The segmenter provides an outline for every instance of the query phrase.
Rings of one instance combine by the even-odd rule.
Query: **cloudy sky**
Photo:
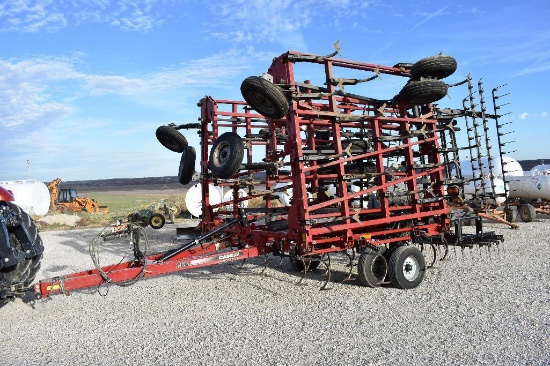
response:
[[[375,64],[392,65],[398,62],[411,62],[442,52],[457,58],[459,70],[446,81],[458,82],[470,74],[476,80],[482,77],[488,89],[506,83],[508,119],[513,120],[514,158],[519,159],[550,158],[548,143],[550,132],[548,113],[550,109],[550,1],[505,1],[295,0],[230,0],[226,1],[158,0],[3,0],[0,6],[0,180],[32,178],[46,182],[60,176],[63,180],[166,176],[178,175],[179,155],[164,148],[156,140],[155,131],[158,126],[169,123],[195,122],[201,113],[195,104],[206,94],[218,99],[242,99],[239,88],[243,79],[266,71],[272,59],[290,49],[318,54],[330,54],[334,42],[340,40],[341,57]],[[374,96],[382,99],[391,97],[401,88],[395,84],[380,88],[393,94]],[[198,138],[195,134],[188,136],[190,144],[198,147]],[[446,101],[451,104],[463,99],[450,96]]]

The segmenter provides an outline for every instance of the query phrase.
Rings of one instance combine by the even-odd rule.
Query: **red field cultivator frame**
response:
[[[263,77],[249,77],[242,82],[241,91],[246,101],[218,100],[206,96],[199,103],[201,114],[200,123],[177,126],[163,126],[163,132],[170,130],[171,138],[162,140],[165,146],[182,153],[185,183],[192,178],[186,172],[194,167],[195,152],[177,130],[197,128],[201,137],[200,156],[200,181],[202,189],[202,213],[199,236],[176,249],[146,257],[140,249],[138,231],[130,226],[127,231],[135,246],[135,257],[132,261],[42,281],[35,285],[35,292],[41,296],[109,283],[125,283],[136,279],[269,254],[290,258],[292,266],[304,273],[324,263],[330,280],[330,254],[343,252],[349,259],[350,276],[354,268],[361,283],[373,287],[389,282],[400,289],[417,287],[424,278],[425,269],[435,263],[438,252],[444,259],[450,246],[466,247],[499,244],[503,236],[483,231],[481,219],[451,214],[451,205],[458,201],[466,180],[461,176],[455,132],[458,128],[455,116],[465,116],[468,112],[437,108],[433,103],[447,95],[449,86],[440,80],[454,72],[457,63],[452,57],[439,55],[411,64],[400,64],[390,67],[334,58],[335,54],[320,56],[289,51],[275,59]],[[400,92],[392,99],[376,99],[362,95],[369,83],[379,83],[381,74],[395,79],[406,78]],[[466,219],[476,222],[475,234],[463,234],[462,223]],[[220,191],[229,193],[231,200],[220,203],[210,199]],[[314,76],[302,82],[297,80],[298,65]],[[424,258],[428,250],[431,254],[431,263]]]

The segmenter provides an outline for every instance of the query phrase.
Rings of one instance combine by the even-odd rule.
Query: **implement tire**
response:
[[[183,186],[191,182],[195,170],[196,152],[194,147],[188,146],[184,151],[181,156],[178,174],[178,180]]]
[[[403,289],[411,289],[417,287],[422,281],[424,277],[426,269],[425,259],[423,253],[417,248],[412,246],[404,245],[396,248],[391,254],[389,262],[389,278],[391,282],[395,287]]]
[[[209,160],[209,167],[214,177],[221,178],[229,178],[238,172],[244,156],[244,148],[241,137],[237,134],[233,132],[226,132],[219,136],[211,148]]]
[[[9,293],[13,286],[17,286],[18,291],[28,291],[32,286],[37,273],[40,268],[43,250],[43,244],[39,234],[38,228],[30,216],[18,206],[12,203],[2,201],[0,204],[0,212],[3,217],[8,219],[1,225],[6,225],[6,230],[0,230],[0,235],[7,233],[8,237],[3,239],[22,259],[16,264],[9,266],[5,266],[0,269],[0,308],[15,297]],[[21,239],[28,240],[34,245],[35,253],[32,257],[25,256]],[[21,238],[22,228],[26,229],[27,238]],[[18,217],[17,222],[10,223],[11,218]]]
[[[439,100],[446,96],[448,92],[448,85],[442,81],[436,80],[421,80],[419,81],[409,81],[402,89],[396,98],[398,102],[405,102],[416,105],[428,104]]]
[[[374,288],[375,287],[379,287],[385,280],[388,270],[388,264],[384,256],[379,252],[369,248],[366,248],[364,252],[360,256],[357,264],[358,278],[363,285]]]
[[[457,62],[455,58],[447,55],[435,55],[420,60],[413,64],[410,69],[411,78],[418,80],[421,78],[429,78],[442,79],[451,75],[457,70]]]
[[[180,153],[184,152],[188,145],[186,138],[177,129],[172,126],[168,125],[164,125],[157,128],[156,132],[156,136],[159,142],[165,147],[170,150],[175,152]]]
[[[283,117],[288,113],[289,107],[288,101],[281,89],[269,81],[261,77],[254,76],[250,76],[243,81],[240,88],[244,99],[254,110],[268,118],[278,119]]]
[[[529,204],[523,204],[518,208],[519,215],[523,222],[531,222],[535,220],[536,220],[537,215],[535,207]]]
[[[514,206],[510,206],[509,208],[504,210],[505,214],[505,219],[510,223],[514,223],[518,222],[519,214],[518,208]]]

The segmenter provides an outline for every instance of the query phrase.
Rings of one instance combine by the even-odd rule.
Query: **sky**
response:
[[[391,66],[398,62],[412,62],[442,52],[457,58],[458,70],[446,80],[449,84],[461,81],[469,74],[476,81],[482,78],[487,90],[505,83],[507,120],[511,122],[512,157],[518,160],[550,158],[549,140],[550,134],[550,2],[546,0],[502,1],[300,0],[118,0],[2,0],[0,6],[0,180],[34,179],[47,182],[59,177],[65,181],[76,180],[177,176],[180,155],[164,148],[155,137],[157,127],[170,123],[196,122],[201,113],[196,103],[206,95],[219,99],[241,100],[240,84],[246,77],[266,72],[273,58],[289,50],[325,55],[332,53],[334,42],[339,41],[341,58]],[[376,98],[389,99],[402,87],[394,82],[384,85],[383,78]],[[198,135],[189,132],[188,143],[198,149]],[[446,97],[445,102],[451,105],[458,100]]]

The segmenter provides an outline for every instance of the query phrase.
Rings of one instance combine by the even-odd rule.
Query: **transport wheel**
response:
[[[396,248],[391,254],[389,262],[389,278],[391,282],[395,287],[405,289],[411,289],[417,287],[422,281],[424,277],[426,268],[424,256],[418,248],[406,245]]]
[[[178,178],[179,182],[183,185],[190,183],[195,170],[196,152],[194,147],[188,146],[183,152],[180,161],[179,169],[178,174]]]
[[[457,62],[455,58],[447,55],[435,55],[420,60],[413,64],[410,69],[411,78],[418,80],[420,77],[442,79],[451,75],[457,70]]]
[[[397,97],[397,101],[406,102],[416,105],[427,104],[432,103],[441,99],[447,95],[448,87],[443,81],[435,80],[428,80],[410,81],[403,87]]]
[[[188,145],[186,138],[176,129],[173,126],[167,125],[161,126],[156,130],[156,136],[159,142],[165,147],[170,150],[175,152],[180,153],[184,152]]]
[[[358,277],[361,283],[369,287],[379,287],[384,281],[388,272],[388,263],[381,253],[370,248],[368,248],[359,256],[357,267],[358,273]]]
[[[266,117],[277,119],[284,117],[288,113],[289,107],[287,99],[280,88],[264,78],[255,76],[250,76],[243,81],[241,85],[241,92],[246,102],[255,110]]]
[[[10,266],[6,266],[4,261],[4,267],[0,269],[0,308],[12,299],[12,296],[5,295],[4,291],[10,291],[13,286],[18,286],[18,291],[25,291],[30,289],[40,267],[43,250],[43,244],[36,225],[30,216],[18,206],[11,203],[2,202],[0,205],[0,215],[6,219],[1,225],[7,230],[0,230],[0,236],[8,236],[0,240],[7,243],[14,250],[16,257],[21,260],[16,264]],[[34,244],[36,254],[26,259],[23,250],[22,240],[28,240]],[[15,216],[19,216],[19,221],[11,221]],[[22,231],[26,231],[26,237],[22,236]]]
[[[511,206],[507,209],[505,209],[505,219],[510,223],[514,223],[518,222],[519,214],[517,207],[513,206]]]
[[[209,167],[214,177],[223,178],[227,178],[235,174],[239,171],[244,155],[244,148],[241,137],[237,134],[233,132],[226,132],[219,136],[211,148],[209,160]]]
[[[165,224],[165,218],[162,214],[158,213],[153,213],[149,218],[149,225],[154,229],[161,229]]]
[[[537,216],[536,212],[535,207],[529,204],[524,204],[520,206],[518,211],[519,213],[520,218],[525,222],[531,222],[535,220]]]

